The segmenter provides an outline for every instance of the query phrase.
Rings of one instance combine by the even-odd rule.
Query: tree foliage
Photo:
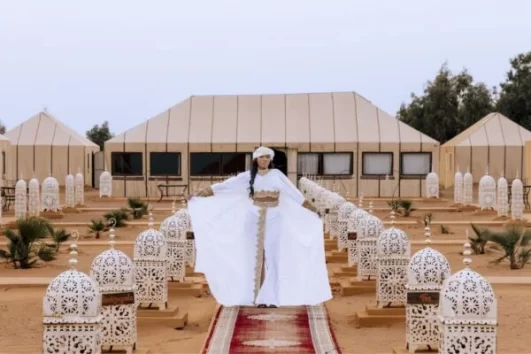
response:
[[[4,124],[0,121],[0,134],[2,134],[2,135],[6,133],[6,128]]]
[[[439,71],[433,81],[428,81],[422,95],[418,96],[412,93],[410,104],[402,104],[397,115],[399,119],[418,130],[442,143],[450,139],[492,111],[494,107],[493,92],[482,83],[475,83],[472,76],[465,70],[455,75],[449,70],[445,63]]]
[[[115,136],[110,130],[108,121],[105,121],[101,126],[96,124],[89,130],[86,133],[87,138],[99,146],[103,150],[105,142]]]
[[[517,123],[531,131],[531,52],[518,55],[510,60],[511,69],[506,75],[506,81],[500,85],[501,87],[500,97],[497,103],[497,110]]]

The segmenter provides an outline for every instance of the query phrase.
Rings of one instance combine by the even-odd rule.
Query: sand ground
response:
[[[365,305],[375,300],[375,294],[344,297],[337,294],[327,304],[333,327],[343,353],[356,354],[391,353],[393,347],[405,346],[405,324],[395,325],[384,328],[372,328],[356,329],[352,322],[352,315],[357,311],[363,311]],[[189,312],[189,323],[184,330],[176,330],[159,326],[139,326],[139,347],[149,347],[154,353],[197,353],[201,348],[216,306],[215,300],[209,295],[200,298],[188,297],[171,297],[169,303]],[[41,314],[44,288],[0,288],[0,349],[8,351],[10,346],[29,345],[40,345],[42,334]],[[494,285],[498,301],[498,312],[499,326],[498,331],[499,353],[530,354],[528,334],[531,325],[527,318],[531,306],[528,300],[531,287],[512,285]],[[431,211],[433,221],[448,222],[451,233],[442,234],[439,226],[434,225],[432,239],[437,241],[450,240],[465,240],[466,225],[453,225],[449,222],[460,220],[493,220],[493,216],[478,215],[468,212]],[[63,246],[57,260],[30,270],[15,270],[8,264],[0,264],[0,277],[53,277],[67,269],[68,250]],[[531,276],[531,265],[521,270],[510,270],[507,264],[494,265],[490,262],[499,255],[499,251],[489,248],[486,255],[473,256],[472,268],[485,276],[510,276],[514,277]],[[83,226],[75,226],[81,233],[81,240],[89,243],[79,247],[79,269],[88,273],[93,258],[106,249],[106,245],[90,245],[94,240]],[[461,253],[464,247],[455,244],[447,245],[432,245],[449,259],[453,273],[463,268]],[[422,241],[424,237],[424,227],[420,221],[426,212],[418,209],[410,218],[398,218],[397,220],[417,220],[418,224],[398,226],[408,233],[411,241]],[[66,214],[60,222],[85,222],[102,217],[103,211],[89,211],[77,214]],[[145,226],[130,226],[117,230],[117,240],[132,242]],[[102,201],[89,194],[87,198],[87,207],[125,207],[125,200],[110,200]],[[155,220],[160,221],[169,215],[170,202],[153,203]],[[133,245],[120,245],[116,247],[132,256]],[[417,203],[419,207],[444,206],[444,203]],[[342,264],[328,264],[330,276]],[[375,214],[384,219],[388,219],[388,212],[376,210]],[[385,207],[387,202],[375,200],[375,208]],[[422,248],[423,244],[413,244],[412,253]],[[100,241],[108,239],[105,233]]]

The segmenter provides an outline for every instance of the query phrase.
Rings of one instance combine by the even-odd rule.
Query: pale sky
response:
[[[282,0],[253,1],[249,0],[172,1],[106,0],[79,1],[65,0],[0,0],[0,120],[11,129],[47,106],[49,112],[82,134],[93,125],[109,120],[113,133],[119,133],[142,122],[193,94],[229,94],[355,91],[393,115],[412,92],[420,93],[426,80],[431,79],[444,61],[448,61],[451,69],[456,72],[466,67],[476,79],[492,86],[502,82],[509,67],[509,59],[519,53],[531,50],[531,0],[364,0]]]

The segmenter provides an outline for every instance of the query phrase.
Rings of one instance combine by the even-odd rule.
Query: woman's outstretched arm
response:
[[[294,200],[299,204],[308,209],[314,212],[317,212],[317,209],[308,201],[307,201],[303,195],[297,188],[282,172],[278,171],[279,177],[282,183],[282,191],[289,197]]]
[[[228,179],[222,182],[214,184],[209,187],[200,190],[195,193],[194,192],[194,196],[207,197],[222,193],[228,193],[232,194],[239,193],[245,193],[247,189],[249,183],[250,175],[248,171],[246,171]]]

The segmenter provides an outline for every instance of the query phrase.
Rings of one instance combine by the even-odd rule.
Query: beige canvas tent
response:
[[[139,125],[116,136],[105,144],[105,160],[113,175],[113,194],[132,196],[158,196],[157,184],[188,185],[188,193],[221,179],[223,175],[235,173],[249,167],[251,153],[257,146],[264,145],[277,149],[276,161],[293,181],[303,174],[320,175],[338,181],[343,192],[347,189],[352,197],[362,193],[366,196],[420,196],[424,194],[424,177],[438,157],[439,143],[386,113],[358,94],[351,92],[326,93],[228,96],[193,96]]]
[[[60,185],[64,185],[66,175],[70,172],[75,175],[79,170],[84,173],[86,185],[92,185],[92,153],[99,151],[99,146],[90,141],[47,113],[42,112],[35,115],[6,133],[6,137],[11,141],[11,145],[8,171],[9,179],[13,181],[21,177],[27,179],[35,176],[41,182],[50,174],[56,178]]]
[[[1,170],[2,182],[4,182],[8,179],[8,164],[10,148],[11,144],[9,139],[3,135],[0,135],[0,160],[1,158],[0,165]]]
[[[453,185],[455,172],[459,169],[463,174],[469,167],[476,184],[488,168],[490,174],[497,178],[503,173],[508,180],[514,179],[517,172],[522,176],[524,169],[524,150],[525,142],[531,139],[531,132],[525,129],[500,113],[490,113],[458,135],[441,146],[440,160],[441,182],[445,188]]]

